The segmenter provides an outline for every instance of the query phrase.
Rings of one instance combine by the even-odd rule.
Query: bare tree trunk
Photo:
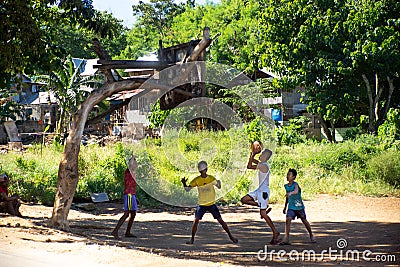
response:
[[[203,35],[202,39],[199,43],[194,49],[190,56],[187,58],[186,62],[190,62],[198,60],[199,55],[211,44],[212,40],[210,37],[210,28],[206,27],[203,30]]]
[[[67,219],[68,215],[79,178],[78,173],[78,157],[80,148],[80,144],[83,132],[89,113],[95,105],[99,103],[106,98],[118,92],[136,89],[142,85],[143,81],[131,80],[123,80],[118,74],[116,79],[109,68],[103,70],[107,82],[101,88],[94,90],[82,104],[78,108],[73,117],[72,124],[59,167],[58,176],[58,184],[53,209],[52,217],[49,224],[53,227],[65,230],[69,230],[69,225]],[[203,39],[194,50],[188,59],[188,61],[196,60],[197,56],[213,41],[209,39],[209,27],[204,29]],[[99,41],[95,38],[94,43],[95,52],[101,60],[109,60],[110,58],[106,51],[102,48]],[[146,89],[139,94],[145,94],[152,89]]]
[[[336,141],[335,127],[334,122],[331,121],[330,123],[331,125],[331,130],[332,128],[331,132],[332,136],[332,141],[330,142],[335,143]]]
[[[65,230],[70,230],[67,219],[68,215],[79,178],[78,173],[78,157],[81,139],[86,121],[89,113],[95,105],[99,103],[104,99],[120,91],[136,89],[143,83],[127,80],[129,81],[120,81],[106,84],[100,88],[93,91],[89,96],[78,108],[75,114],[74,113],[72,124],[59,167],[58,176],[58,184],[53,209],[52,217],[50,222],[50,226]]]
[[[322,129],[327,137],[327,138],[330,142],[334,142],[334,137],[333,139],[332,134],[324,119],[323,120],[321,116],[320,115],[321,119],[321,123]]]
[[[380,118],[379,113],[379,104],[381,95],[383,91],[383,86],[379,87],[379,84],[378,75],[376,72],[375,77],[375,94],[373,94],[370,83],[368,79],[365,74],[361,75],[366,85],[369,102],[369,127],[368,129],[370,133],[376,133],[378,124],[378,119]]]
[[[375,132],[375,122],[374,103],[374,96],[373,98],[371,87],[369,82],[368,79],[364,73],[362,76],[362,77],[366,85],[369,102],[369,126],[368,128],[369,132]]]
[[[388,95],[387,100],[383,109],[383,111],[377,123],[377,127],[379,127],[384,121],[386,117],[386,115],[389,109],[392,95],[393,95],[394,89],[393,83],[393,79],[390,79],[387,75],[387,79],[389,86],[389,91]]]

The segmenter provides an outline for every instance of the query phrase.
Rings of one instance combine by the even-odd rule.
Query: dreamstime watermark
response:
[[[346,249],[348,245],[347,240],[343,238],[339,238],[336,243],[336,248],[330,247],[319,252],[317,252],[314,250],[301,250],[303,251],[293,250],[287,251],[282,249],[278,250],[273,249],[269,251],[267,245],[264,246],[264,249],[257,252],[257,256],[258,260],[263,261],[271,261],[275,260],[282,261],[341,261],[356,261],[379,262],[396,262],[396,255],[390,254],[375,254],[370,250],[363,250],[361,251],[356,249],[350,250],[351,249]]]

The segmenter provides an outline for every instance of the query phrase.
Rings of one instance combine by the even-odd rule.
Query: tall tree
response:
[[[139,24],[147,27],[151,31],[155,31],[160,35],[160,39],[164,39],[165,36],[169,34],[172,22],[174,17],[185,11],[187,6],[194,7],[194,0],[189,0],[185,3],[176,4],[173,0],[167,0],[159,1],[155,0],[151,0],[148,4],[139,0],[139,4],[133,6],[133,14],[137,16],[139,20]]]
[[[394,100],[400,101],[400,16],[400,2],[393,0],[379,0],[377,1],[367,0],[355,2],[348,1],[348,5],[350,10],[349,14],[343,24],[346,34],[348,38],[345,43],[344,54],[351,60],[350,62],[354,70],[354,77],[364,81],[361,83],[363,95],[367,95],[369,111],[368,113],[369,121],[368,131],[375,134],[379,127],[384,121],[389,108],[398,105]]]
[[[4,88],[10,85],[13,78],[19,73],[32,74],[37,70],[47,72],[52,71],[60,62],[59,58],[64,58],[65,54],[69,54],[67,43],[59,28],[63,29],[67,28],[74,29],[78,32],[83,32],[85,28],[90,34],[94,34],[98,37],[108,37],[121,35],[121,27],[117,20],[107,13],[95,11],[92,5],[92,0],[78,0],[74,1],[64,0],[8,0],[6,1],[1,1],[0,8],[0,52],[0,88]],[[79,43],[79,35],[75,41]],[[110,50],[116,54],[116,51]]]
[[[256,50],[261,41],[259,37],[259,19],[260,11],[263,7],[259,1],[253,0],[244,1],[238,0],[222,0],[220,4],[209,3],[189,8],[184,12],[174,18],[171,29],[172,34],[166,37],[168,43],[192,39],[199,35],[198,29],[207,26],[213,29],[213,34],[218,36],[213,43],[209,60],[234,67],[250,74],[255,70],[261,67],[260,53]]]
[[[260,48],[263,52],[264,64],[282,76],[281,82],[287,86],[303,85],[306,91],[304,100],[310,104],[308,110],[321,116],[323,128],[329,139],[334,142],[333,130],[336,122],[340,119],[348,117],[356,111],[355,107],[361,107],[356,103],[364,100],[360,85],[360,58],[367,55],[366,46],[356,45],[361,38],[364,44],[370,43],[373,39],[371,34],[360,34],[365,32],[361,26],[373,22],[367,18],[368,22],[354,18],[355,8],[358,4],[353,1],[341,0],[334,0],[310,2],[299,0],[291,1],[266,0],[262,18],[262,44]],[[392,68],[390,62],[383,63],[387,55],[375,53],[368,58],[369,65],[364,65],[367,69],[381,62],[386,68],[396,72],[398,68]],[[386,24],[390,22],[399,6],[393,1],[387,1],[386,9],[391,12],[384,12],[385,19],[382,19]],[[390,47],[396,49],[393,44],[398,44],[397,37],[391,33],[395,26],[391,26],[392,30],[380,31],[379,35],[384,39],[392,40]],[[370,3],[360,8],[360,12],[369,12],[376,1],[365,0],[358,3]],[[354,60],[356,55],[360,55],[359,60]],[[399,62],[398,55],[393,60]],[[358,53],[365,51],[363,55]]]
[[[98,57],[97,56],[94,51],[92,41],[95,38],[100,38],[111,57],[117,57],[126,45],[126,37],[127,29],[122,26],[122,21],[117,19],[107,12],[103,11],[94,11],[95,16],[92,23],[93,25],[89,28],[81,26],[83,25],[72,24],[68,21],[54,25],[52,28],[52,42],[61,49],[64,55],[70,55],[76,58],[85,58],[85,59]]]
[[[167,40],[172,33],[171,28],[173,19],[177,16],[185,11],[186,9],[194,6],[194,0],[188,0],[183,3],[177,4],[172,0],[165,0],[161,1],[151,0],[147,3],[141,1],[136,5],[132,6],[133,10],[133,14],[137,17],[137,21],[127,35],[127,46],[121,54],[121,57],[135,59],[147,52],[151,52],[157,50],[159,45],[159,40]],[[167,46],[170,43],[166,43]]]
[[[6,87],[11,83],[11,79],[18,73],[33,73],[34,69],[43,68],[49,70],[55,59],[55,55],[60,55],[60,50],[54,46],[52,40],[48,34],[50,28],[54,25],[67,18],[73,23],[82,23],[92,20],[94,13],[91,0],[65,1],[67,0],[10,0],[1,2],[0,9],[0,49],[0,87]]]

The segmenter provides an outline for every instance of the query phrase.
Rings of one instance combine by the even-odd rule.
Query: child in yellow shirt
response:
[[[197,187],[198,189],[198,203],[195,214],[195,219],[192,228],[192,235],[190,240],[185,243],[190,244],[194,244],[194,238],[196,234],[199,222],[203,216],[206,212],[210,212],[213,216],[221,225],[226,232],[233,243],[237,243],[238,239],[233,236],[230,231],[227,225],[223,220],[220,213],[218,208],[215,203],[215,192],[214,185],[219,189],[221,188],[221,181],[212,176],[207,174],[207,169],[208,167],[206,161],[200,161],[198,164],[198,168],[200,175],[195,178],[187,186],[187,178],[183,178],[181,181],[186,191],[189,192],[192,188]]]

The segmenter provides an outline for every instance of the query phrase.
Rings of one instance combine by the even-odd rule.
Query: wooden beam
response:
[[[124,60],[97,60],[99,65],[95,65],[93,66],[94,68],[105,69],[130,69],[128,68],[137,69],[156,69],[158,70],[166,68],[175,65],[173,64],[168,64],[158,61],[146,61]]]
[[[209,27],[205,27],[203,30],[203,37],[201,41],[197,44],[192,53],[187,59],[186,62],[189,62],[198,60],[199,55],[201,54],[203,50],[204,50],[212,43],[212,39],[210,37],[210,29]]]
[[[96,38],[94,38],[93,41],[95,53],[97,54],[101,61],[102,60],[110,60],[111,58],[108,54],[106,50],[101,46],[100,41]],[[112,82],[115,81],[114,77],[110,69],[102,69],[101,71],[104,73],[105,77],[108,82]]]
[[[176,88],[175,87],[172,91],[188,96],[193,97],[199,97],[199,95],[186,91],[182,89]]]

